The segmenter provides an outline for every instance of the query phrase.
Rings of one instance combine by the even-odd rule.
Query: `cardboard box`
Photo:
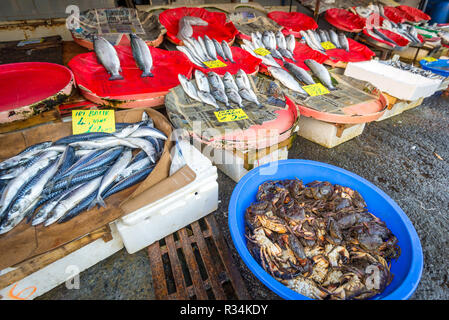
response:
[[[84,212],[67,222],[59,224],[55,223],[47,227],[41,225],[34,227],[23,221],[11,231],[0,236],[0,270],[11,266],[37,255],[47,252],[73,240],[85,235],[117,219],[122,216],[163,197],[188,184],[195,179],[195,174],[187,165],[170,178],[169,171],[171,162],[170,155],[170,150],[173,144],[171,140],[167,138],[162,155],[155,168],[147,178],[139,184],[124,190],[112,196],[106,200],[106,208],[94,209]],[[48,124],[12,133],[0,134],[0,160],[13,156],[28,146],[44,141],[54,141],[60,138],[71,134],[71,122]],[[154,109],[138,109],[115,112],[116,122],[136,122],[141,120],[142,114],[145,110],[153,120],[156,127],[170,137],[172,130],[171,125],[165,117]]]

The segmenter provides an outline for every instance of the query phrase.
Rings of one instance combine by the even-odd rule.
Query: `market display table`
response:
[[[250,299],[249,295],[241,276],[233,260],[229,249],[218,226],[213,214],[209,214],[205,217],[156,242],[148,247],[148,253],[156,300],[174,299],[179,300],[197,299],[201,300],[214,299],[218,300],[237,299]]]

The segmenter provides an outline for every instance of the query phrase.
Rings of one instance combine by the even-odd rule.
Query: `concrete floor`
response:
[[[449,299],[449,219],[447,213],[449,209],[449,99],[436,95],[426,99],[421,106],[381,122],[374,122],[367,125],[362,135],[332,149],[324,148],[298,136],[289,152],[289,158],[308,159],[332,164],[353,172],[370,181],[387,193],[401,207],[411,220],[420,238],[424,254],[424,268],[422,278],[412,299]],[[80,274],[80,290],[68,290],[63,284],[38,299],[154,299],[150,269],[145,250],[129,256],[124,249]],[[214,214],[231,249],[233,257],[253,299],[279,299],[279,297],[266,288],[246,267],[235,250],[227,226],[227,208],[231,194],[235,185],[234,181],[219,172],[220,203],[218,210]]]

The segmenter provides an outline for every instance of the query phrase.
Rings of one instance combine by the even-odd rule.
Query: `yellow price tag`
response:
[[[317,96],[326,94],[330,93],[329,90],[320,83],[315,83],[315,84],[303,86],[302,88],[311,96]]]
[[[261,47],[256,49],[255,48],[254,52],[259,55],[264,56],[269,55],[267,54],[271,54],[272,53],[268,50],[264,48]]]
[[[430,62],[437,61],[438,59],[431,57],[426,57],[421,60],[424,60]]]
[[[110,133],[115,132],[115,115],[114,110],[72,110],[72,128],[73,134],[79,134],[91,132],[105,132]]]
[[[205,61],[204,63],[207,67],[212,68],[226,67],[227,65],[220,60],[214,60],[210,61]]]
[[[335,49],[336,47],[332,42],[328,41],[324,42],[321,42],[321,46],[326,50]]]
[[[249,119],[246,113],[240,108],[237,109],[233,109],[221,111],[217,111],[215,112],[214,113],[216,117],[219,122],[228,122],[237,121],[245,119]]]

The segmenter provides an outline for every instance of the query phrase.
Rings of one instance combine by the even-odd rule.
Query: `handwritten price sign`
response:
[[[219,122],[228,122],[241,120],[245,119],[249,119],[246,113],[240,108],[236,109],[233,109],[221,111],[214,112],[214,113],[216,117]]]
[[[105,132],[110,133],[115,132],[115,115],[114,110],[72,110],[72,126],[73,134],[79,134],[91,132]]]
[[[268,50],[264,48],[258,48],[254,50],[255,53],[262,56],[265,56],[272,53]]]
[[[336,47],[332,42],[328,41],[324,42],[321,42],[321,46],[326,50],[335,49]]]
[[[220,60],[214,60],[210,61],[205,61],[204,64],[209,68],[213,68],[226,67],[227,65]]]
[[[311,96],[317,96],[326,94],[330,93],[329,90],[320,83],[316,83],[314,84],[301,87]]]

